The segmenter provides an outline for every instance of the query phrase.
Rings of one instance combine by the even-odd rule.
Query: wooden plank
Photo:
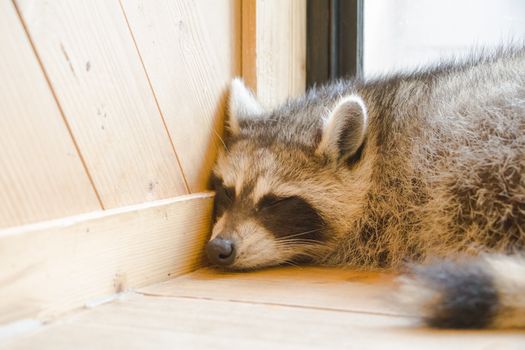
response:
[[[192,192],[198,192],[207,188],[209,175],[215,157],[217,146],[221,145],[218,137],[222,132],[225,101],[225,96],[229,83],[233,77],[240,75],[240,0],[203,0],[197,1],[189,0],[145,2],[141,0],[123,0],[122,4],[156,96],[180,160],[183,171]]]
[[[132,295],[126,299],[84,312],[25,336],[13,340],[5,345],[5,349],[109,349],[265,349],[396,349],[403,350],[418,349],[440,350],[444,348],[452,350],[488,349],[517,350],[525,347],[525,334],[518,330],[506,332],[472,332],[433,331],[415,327],[414,320],[408,318],[371,315],[317,309],[208,300],[200,300]],[[259,289],[264,286],[253,282],[252,288]],[[347,298],[353,298],[350,292]]]
[[[95,210],[100,208],[97,198],[50,90],[12,3],[8,1],[0,1],[0,106],[0,228],[13,226]]]
[[[242,47],[243,51],[242,64],[242,72],[247,84],[255,90],[260,101],[263,105],[271,107],[284,101],[288,97],[300,95],[304,92],[306,81],[306,0],[242,0]]]
[[[18,319],[36,317],[42,320],[48,320],[63,312],[80,306],[91,298],[107,295],[165,280],[182,273],[192,271],[200,265],[203,246],[208,237],[212,203],[212,193],[204,193],[153,202],[130,207],[98,212],[51,222],[0,231],[0,320],[0,324]]]
[[[60,0],[48,2],[33,0],[17,0],[16,3],[64,112],[70,127],[105,207],[110,208],[152,200],[172,197],[186,192],[185,186],[177,158],[165,128],[124,16],[117,0]]]
[[[138,291],[147,295],[180,297],[201,298],[217,300],[262,303],[278,305],[303,306],[336,310],[393,315],[408,315],[395,308],[393,304],[387,298],[393,287],[392,275],[368,272],[362,272],[337,268],[306,268],[291,267],[285,268],[270,269],[248,273],[231,273],[216,271],[208,268],[161,283],[142,288]],[[264,288],[254,288],[254,285],[264,286]]]

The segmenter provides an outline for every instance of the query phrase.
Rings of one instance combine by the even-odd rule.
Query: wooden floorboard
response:
[[[392,307],[388,300],[389,293],[394,285],[393,276],[385,274],[340,269],[340,268],[291,267],[270,269],[248,273],[239,272],[235,273],[219,272],[213,269],[204,268],[176,279],[142,288],[137,291],[144,294],[154,296],[170,296],[199,298],[219,300],[308,307],[315,308],[394,315],[408,315],[400,310]]]
[[[54,323],[9,340],[2,349],[253,349],[493,349],[525,349],[525,331],[435,331],[420,327],[415,318],[396,313],[383,300],[384,310],[380,299],[387,297],[392,287],[392,278],[384,275],[314,268],[294,269],[274,269],[260,272],[239,274],[217,273],[206,269],[160,284],[140,289],[127,294],[113,302],[76,313]]]

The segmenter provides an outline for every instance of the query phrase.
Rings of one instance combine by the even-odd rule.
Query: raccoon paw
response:
[[[428,326],[438,328],[454,328],[461,329],[490,327],[497,313],[498,301],[498,293],[487,265],[481,259],[456,263],[445,261],[427,266],[417,266],[408,274],[399,279],[400,287],[397,297],[402,306],[418,315]]]

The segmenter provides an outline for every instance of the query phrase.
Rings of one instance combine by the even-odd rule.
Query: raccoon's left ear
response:
[[[325,120],[323,127],[321,140],[315,153],[319,155],[323,154],[336,161],[345,161],[356,154],[366,138],[367,126],[367,112],[365,104],[361,97],[354,95],[350,95],[342,98],[336,105]]]
[[[241,122],[244,121],[258,118],[264,114],[264,110],[252,92],[248,89],[240,78],[236,78],[232,80],[230,87],[228,106],[228,118],[230,132],[234,135],[240,134]]]

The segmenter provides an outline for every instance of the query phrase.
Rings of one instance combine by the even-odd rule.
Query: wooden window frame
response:
[[[307,51],[306,70],[307,88],[317,84],[321,84],[334,79],[359,77],[363,75],[363,0],[307,0]]]

